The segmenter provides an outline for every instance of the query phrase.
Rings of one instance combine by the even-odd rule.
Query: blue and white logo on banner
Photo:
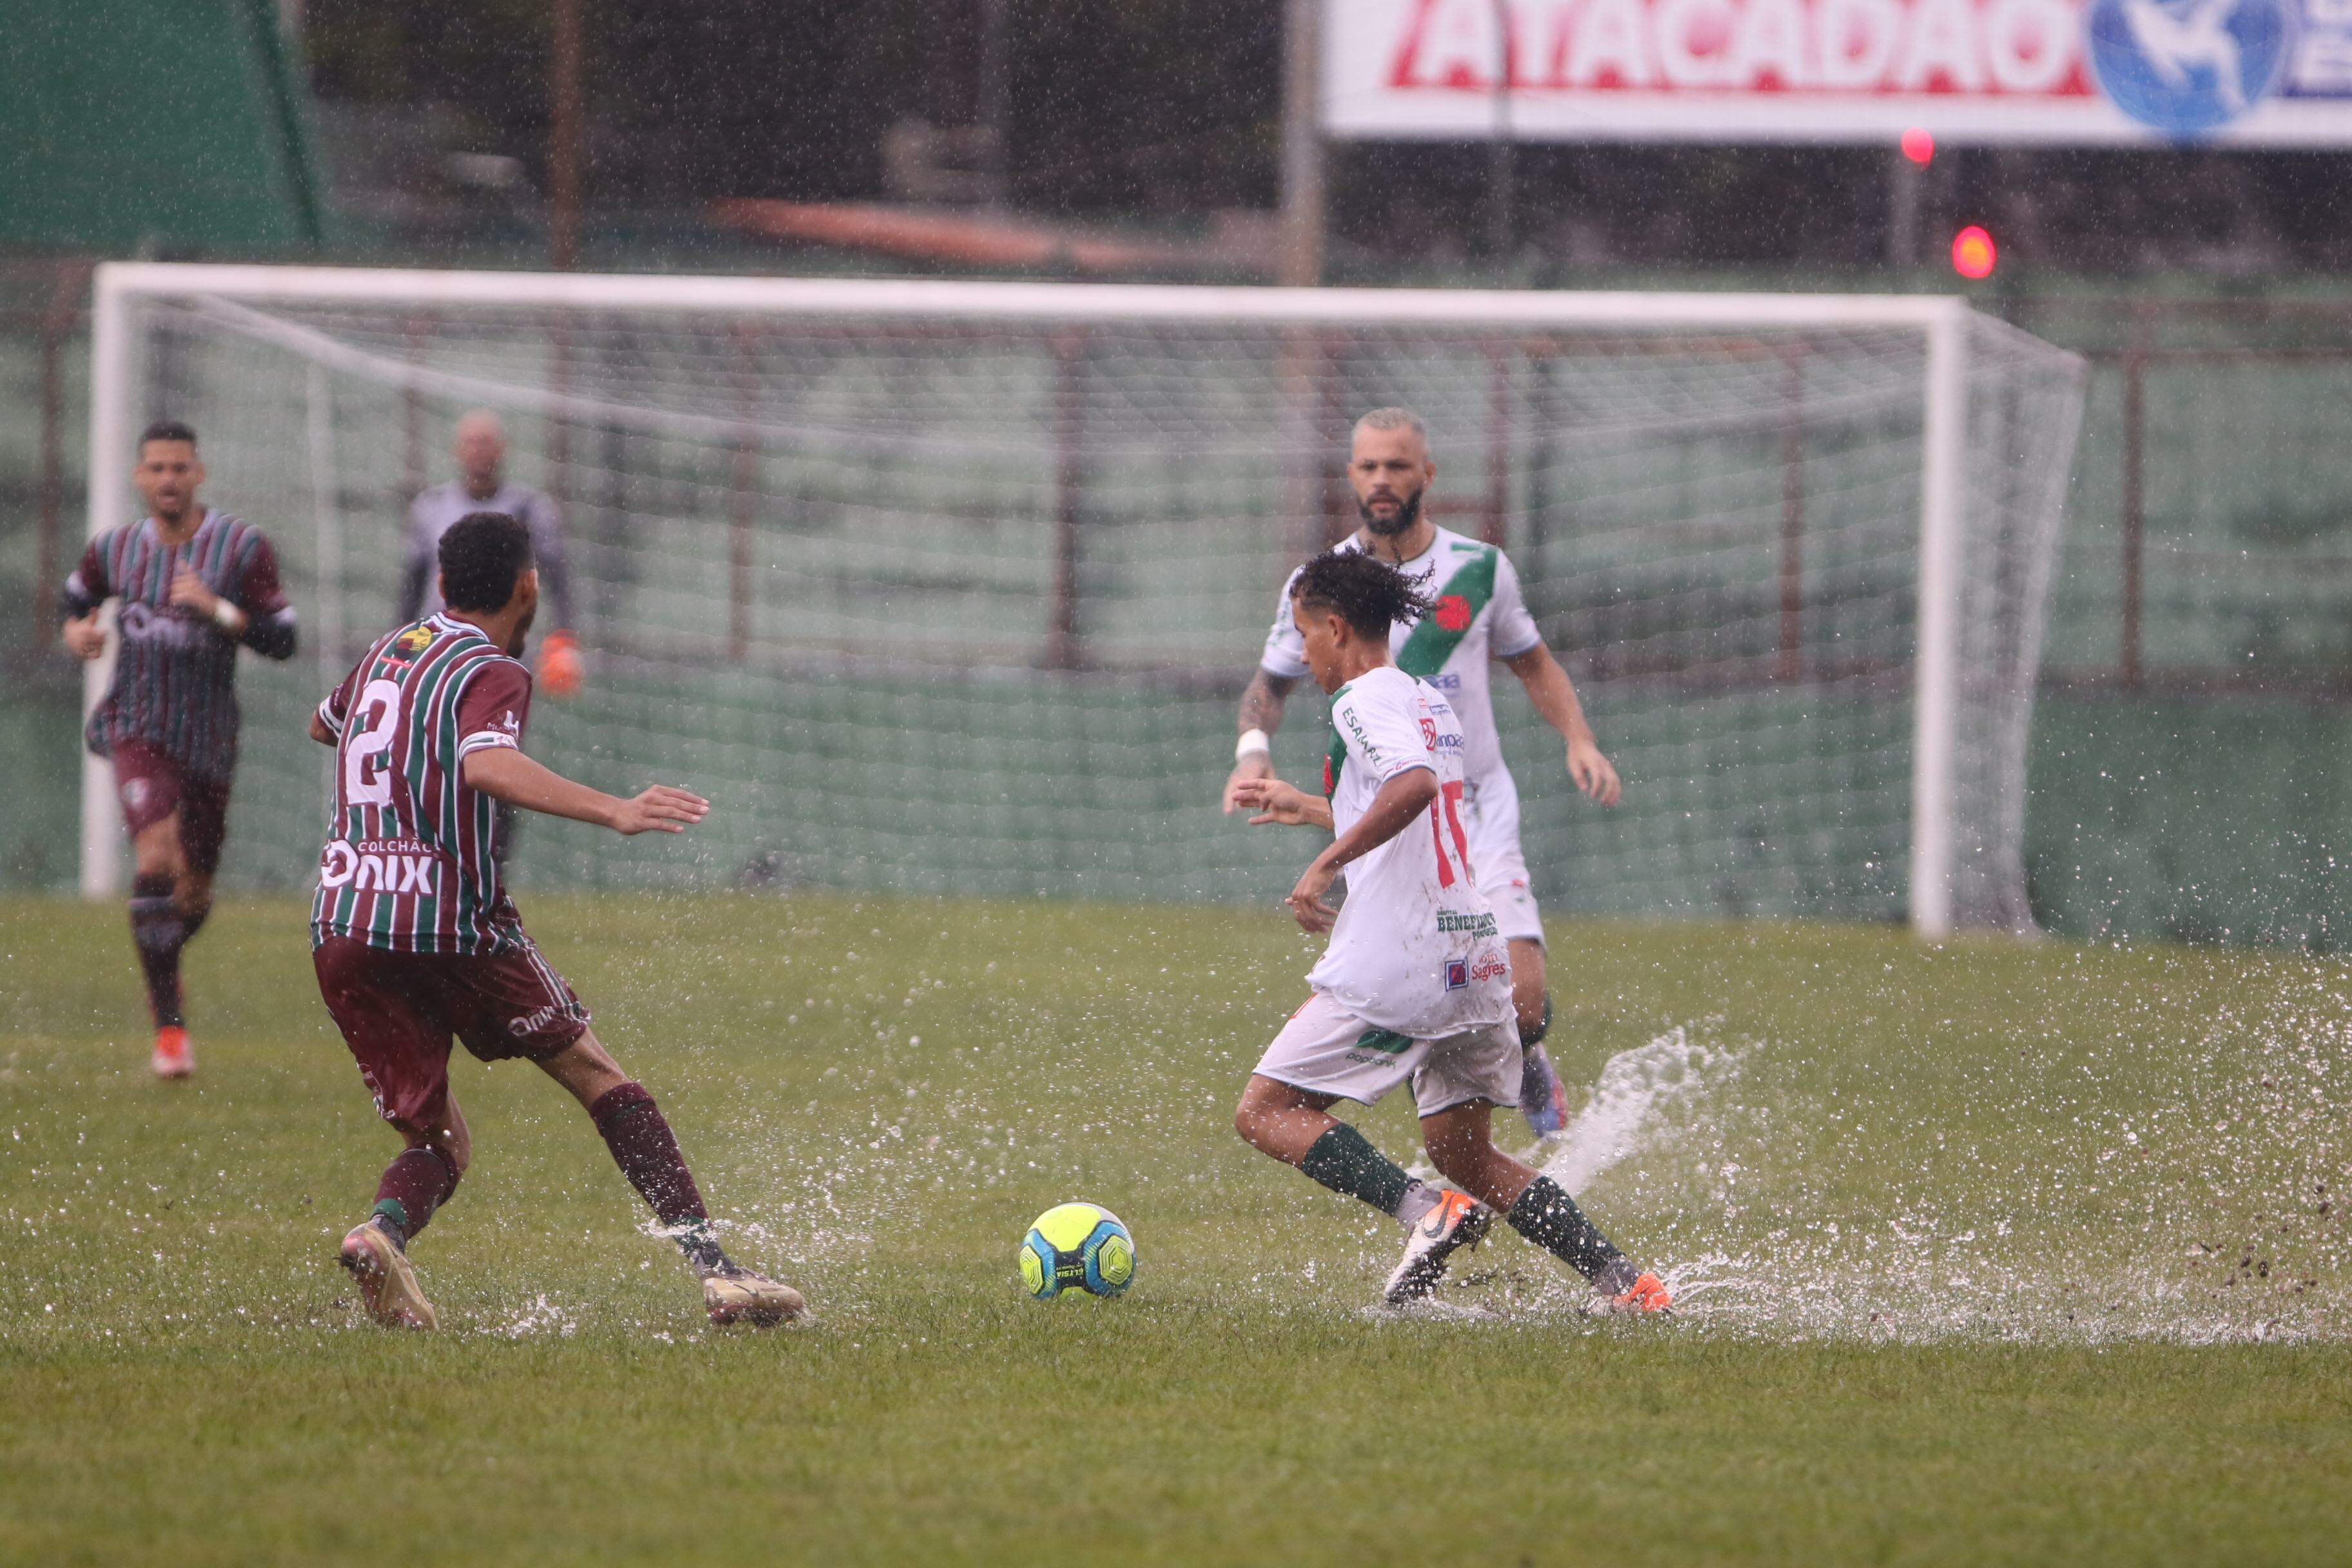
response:
[[[2086,50],[2097,85],[2109,100],[2129,116],[2175,138],[2192,138],[2236,121],[2281,84],[2294,49],[2299,18],[2297,0],[2094,0],[2086,15]]]

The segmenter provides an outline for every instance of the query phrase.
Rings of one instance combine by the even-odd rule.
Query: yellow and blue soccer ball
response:
[[[1040,1215],[1023,1240],[1018,1257],[1023,1283],[1032,1299],[1049,1301],[1067,1291],[1099,1298],[1117,1297],[1128,1288],[1135,1273],[1136,1255],[1132,1236],[1118,1216],[1094,1204],[1076,1202],[1060,1205]]]

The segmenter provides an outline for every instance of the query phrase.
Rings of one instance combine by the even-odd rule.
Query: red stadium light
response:
[[[1953,268],[1963,277],[1972,279],[1983,279],[1994,271],[1997,256],[1994,241],[1986,229],[1978,226],[1969,226],[1961,229],[1954,237],[1951,253]]]
[[[1925,129],[1914,127],[1902,132],[1899,144],[1903,155],[1915,164],[1923,167],[1929,163],[1934,154],[1935,145],[1933,135]]]

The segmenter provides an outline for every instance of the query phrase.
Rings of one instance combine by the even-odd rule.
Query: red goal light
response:
[[[1934,138],[1927,130],[1915,127],[1902,132],[1899,146],[1904,156],[1916,165],[1925,167],[1931,162],[1935,149]]]
[[[1954,269],[1963,277],[1972,279],[1983,279],[1994,271],[1997,254],[1993,239],[1984,227],[1971,225],[1959,230],[1952,243],[1951,258]]]

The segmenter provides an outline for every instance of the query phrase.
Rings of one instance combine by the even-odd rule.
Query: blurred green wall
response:
[[[322,237],[320,189],[303,120],[308,93],[298,85],[272,0],[0,0],[0,245],[85,252],[177,254],[316,246]]]

